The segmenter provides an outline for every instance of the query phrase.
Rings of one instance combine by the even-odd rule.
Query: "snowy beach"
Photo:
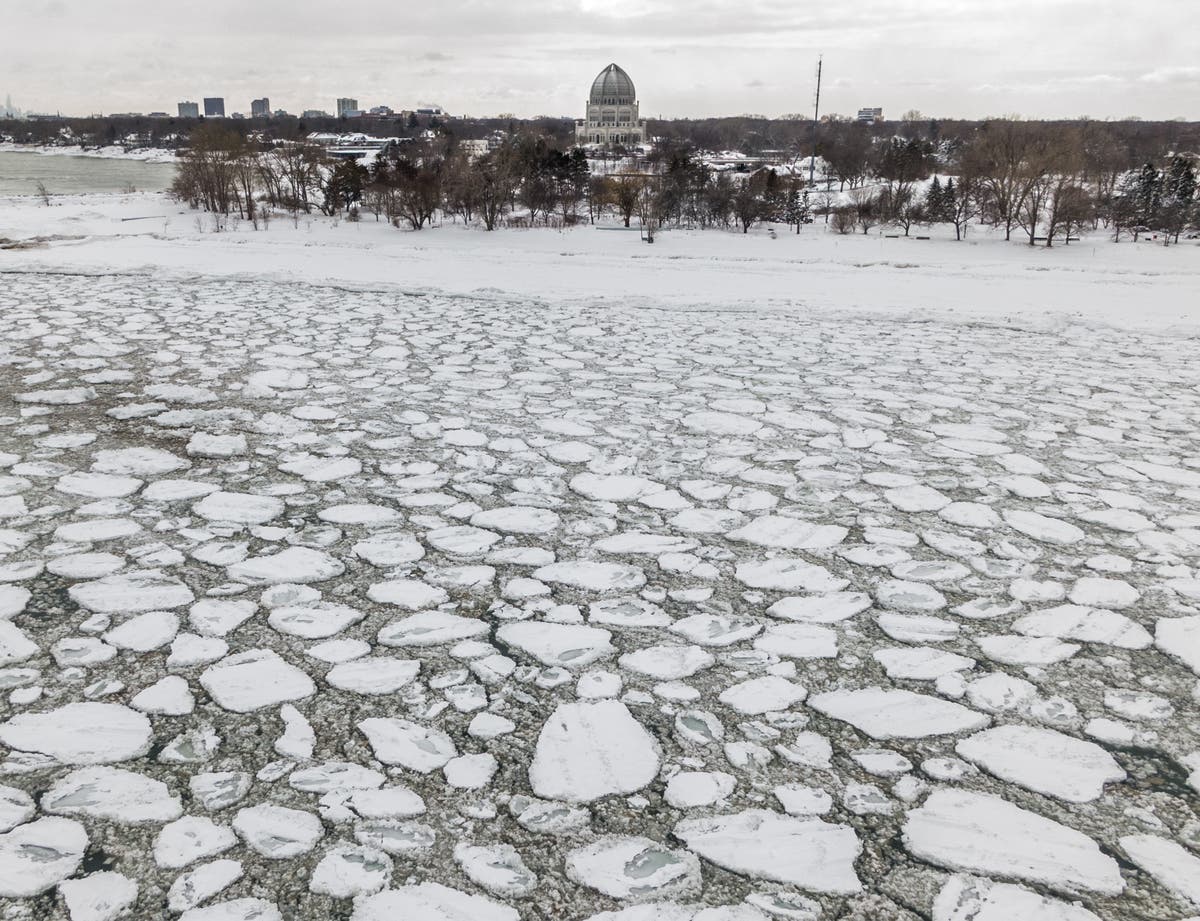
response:
[[[17,918],[167,917],[206,921],[295,918],[653,921],[918,921],[1177,921],[1200,913],[1200,680],[1200,246],[1091,240],[1036,250],[973,229],[966,242],[825,233],[665,231],[652,246],[616,227],[487,232],[449,224],[414,234],[377,222],[306,217],[224,227],[157,194],[0,199],[0,524],[0,894]]]
[[[1196,294],[1200,287],[1200,243],[1190,240],[1168,248],[1150,241],[1111,243],[1103,230],[1070,245],[1048,248],[1007,243],[985,228],[974,228],[961,243],[945,225],[930,230],[931,239],[833,234],[821,223],[806,226],[800,234],[760,227],[749,234],[671,230],[647,246],[636,232],[612,223],[558,231],[509,229],[491,233],[447,221],[432,233],[399,231],[364,211],[358,223],[318,215],[278,216],[258,231],[247,221],[224,219],[224,231],[215,233],[213,215],[191,210],[159,194],[55,195],[49,208],[32,196],[0,198],[0,240],[46,242],[0,255],[5,270],[171,274],[183,280],[196,274],[459,294],[501,295],[583,305],[612,305],[665,309],[802,313],[830,318],[884,317],[900,322],[936,320],[1044,329],[1102,326],[1169,335],[1200,333]]]
[[[125,160],[169,164],[175,162],[177,155],[176,151],[153,147],[127,149],[123,146],[117,145],[90,147],[78,144],[60,145],[22,144],[7,142],[0,142],[0,152],[29,153],[58,157],[85,157],[115,160]]]

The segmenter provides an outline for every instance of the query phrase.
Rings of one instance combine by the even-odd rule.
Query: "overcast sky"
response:
[[[71,113],[174,110],[178,100],[224,95],[228,111],[248,111],[250,98],[267,95],[274,108],[333,110],[336,96],[354,96],[364,108],[383,103],[399,109],[433,101],[455,114],[579,115],[593,76],[611,60],[623,65],[636,83],[644,117],[811,112],[816,56],[825,55],[822,111],[849,114],[861,106],[882,106],[889,117],[913,109],[940,117],[975,117],[1012,113],[1033,117],[1200,117],[1200,39],[1192,0],[720,0],[169,0],[0,0],[0,101],[7,92],[20,109]]]

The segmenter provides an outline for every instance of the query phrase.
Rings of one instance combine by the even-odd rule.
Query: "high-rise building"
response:
[[[359,111],[357,99],[351,98],[337,98],[337,113],[338,117],[345,117]]]
[[[203,101],[205,117],[216,117],[221,118],[225,117],[225,109],[223,97],[205,97]]]
[[[857,115],[857,121],[867,123],[882,121],[883,117],[883,111],[881,107],[865,107],[859,109]]]
[[[268,97],[262,97],[264,98],[252,100],[251,107],[251,117],[255,118],[262,117],[270,117],[270,105]]]
[[[199,118],[199,104],[191,101],[178,102],[178,117],[183,118]]]

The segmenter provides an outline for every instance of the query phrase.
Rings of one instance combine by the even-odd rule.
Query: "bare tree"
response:
[[[830,216],[838,196],[830,187],[816,192],[817,212],[824,214],[824,220],[827,225],[830,221]]]
[[[393,175],[398,195],[399,211],[414,230],[419,230],[432,221],[442,200],[442,189],[444,162],[440,157],[429,152],[425,152],[420,155],[405,157],[397,161]]]
[[[1046,211],[1052,200],[1055,186],[1055,177],[1043,175],[1035,178],[1027,185],[1017,207],[1016,222],[1025,231],[1030,247],[1037,243],[1038,232]]]
[[[661,223],[661,191],[657,183],[651,181],[647,181],[642,184],[639,194],[637,210],[638,212],[642,238],[649,243],[653,243],[655,234]]]
[[[1094,214],[1093,198],[1075,175],[1060,174],[1056,179],[1046,214],[1046,247],[1052,246],[1055,238],[1061,234],[1064,239],[1064,245],[1070,242],[1071,233],[1080,229]]]
[[[902,229],[907,238],[910,234],[911,228],[926,221],[927,217],[924,204],[910,186],[899,190],[888,197],[888,206],[886,210],[890,217],[891,222]]]
[[[984,122],[966,151],[971,172],[978,177],[986,206],[985,214],[996,225],[1004,227],[1006,240],[1010,240],[1013,228],[1021,223],[1021,210],[1028,211],[1026,200],[1047,170],[1046,153],[1050,143],[1050,133],[1035,124],[1008,117]]]
[[[248,153],[244,139],[235,132],[215,123],[202,125],[192,132],[189,148],[181,160],[170,191],[177,199],[216,214],[227,215],[234,206],[243,206],[238,183],[238,165]]]
[[[862,187],[852,190],[849,194],[856,217],[856,223],[864,235],[881,221],[881,212],[879,195],[876,191]]]
[[[930,191],[930,199],[937,198],[935,206],[939,220],[949,221],[955,228],[956,240],[961,240],[966,236],[969,225],[981,215],[988,192],[983,179],[978,172],[980,163],[970,150],[958,149],[949,158],[948,167],[953,174],[939,193],[936,180]]]
[[[1029,151],[1024,171],[1027,181],[1017,214],[1017,220],[1028,236],[1030,246],[1035,245],[1044,221],[1047,229],[1046,243],[1049,247],[1062,226],[1062,218],[1057,212],[1060,197],[1068,213],[1071,209],[1069,204],[1074,194],[1069,190],[1079,185],[1081,161],[1076,139],[1065,134],[1051,139],[1044,135]]]
[[[623,220],[625,227],[629,227],[632,216],[637,210],[646,182],[645,177],[633,175],[623,175],[617,177],[612,190],[617,211]]]
[[[867,174],[870,159],[871,141],[870,133],[866,126],[856,122],[829,124],[824,130],[824,138],[819,151],[844,190],[847,182],[853,190]]]
[[[1095,206],[1093,219],[1096,224],[1102,222],[1106,228],[1112,219],[1112,210],[1119,179],[1134,164],[1126,147],[1120,140],[1110,126],[1094,122],[1086,122],[1080,126],[1082,165],[1082,180],[1084,184],[1093,187],[1095,194]]]
[[[268,151],[263,153],[257,158],[258,180],[269,204],[277,206],[282,205],[284,201],[281,172],[278,167],[275,151]]]
[[[744,234],[748,233],[749,228],[762,217],[764,209],[763,195],[756,182],[751,179],[743,183],[733,196],[733,212]]]
[[[477,160],[473,163],[479,180],[478,197],[478,206],[480,215],[488,232],[494,230],[512,198],[514,182],[509,162],[501,153],[491,152]]]
[[[835,232],[839,234],[844,235],[851,233],[854,229],[857,223],[858,218],[855,209],[851,206],[841,206],[833,209],[832,214],[833,219],[832,226]]]
[[[518,202],[529,211],[531,225],[536,223],[539,212],[547,215],[554,206],[555,197],[553,184],[549,177],[536,173],[523,177],[517,192]]]
[[[235,153],[232,165],[233,173],[243,216],[252,221],[256,221],[256,209],[255,194],[260,175],[258,163],[259,156],[249,144],[243,143]]]
[[[589,221],[594,224],[602,217],[609,207],[613,205],[615,200],[614,181],[607,176],[591,175],[588,180],[587,189],[587,198],[589,217]]]
[[[702,212],[704,221],[708,224],[725,228],[730,226],[736,190],[734,183],[727,172],[720,172],[705,188],[702,195],[703,205]]]
[[[322,171],[328,166],[326,154],[320,147],[306,142],[289,142],[281,144],[272,152],[273,166],[277,172],[281,195],[281,203],[295,216],[301,211],[311,214],[312,204],[310,195],[318,187]]]
[[[452,215],[461,216],[465,224],[471,224],[477,211],[479,202],[479,174],[465,153],[457,151],[446,160],[443,183],[446,212]]]
[[[979,201],[980,190],[978,180],[968,172],[961,172],[957,184],[948,183],[943,197],[944,214],[954,226],[957,240],[961,240],[966,236],[968,225],[978,217],[980,212]]]

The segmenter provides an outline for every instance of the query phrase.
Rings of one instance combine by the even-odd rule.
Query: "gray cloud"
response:
[[[0,88],[24,108],[78,112],[171,109],[179,99],[224,94],[231,110],[247,110],[251,98],[266,94],[278,108],[332,108],[337,95],[400,108],[432,99],[454,112],[577,115],[595,72],[614,59],[636,80],[645,115],[698,116],[755,111],[772,114],[809,108],[816,55],[826,56],[824,110],[848,113],[867,105],[882,105],[890,115],[914,108],[941,117],[968,117],[1014,111],[1030,116],[1092,116],[1200,117],[1200,40],[1195,29],[1177,27],[1180,0],[1141,0],[1134,15],[1126,0],[857,0],[852,4],[798,4],[791,0],[453,0],[427,4],[379,0],[343,0],[335,8],[315,0],[216,0],[188,5],[159,0],[52,0],[4,4],[8,65],[0,65]]]

